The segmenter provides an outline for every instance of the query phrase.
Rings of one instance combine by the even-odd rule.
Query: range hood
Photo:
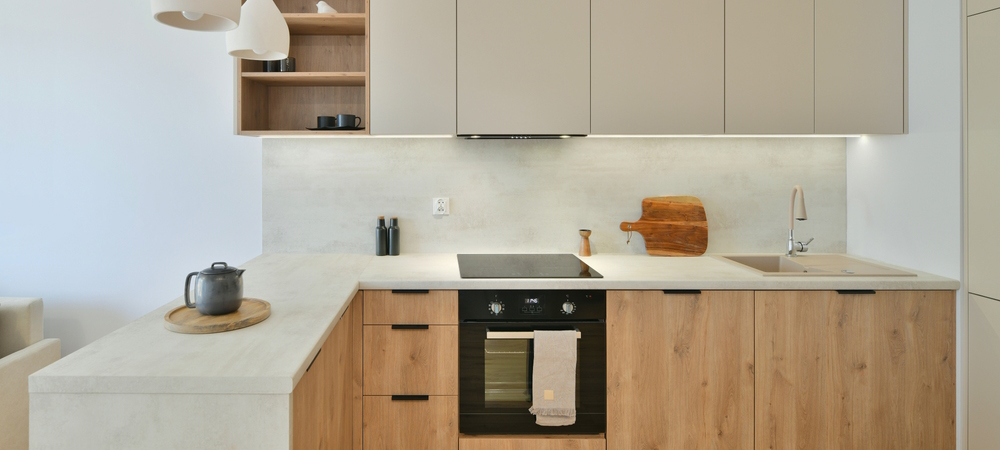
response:
[[[584,137],[587,135],[580,134],[546,135],[535,135],[527,134],[521,135],[499,134],[467,135],[458,135],[458,137],[469,139],[565,139],[577,137]]]

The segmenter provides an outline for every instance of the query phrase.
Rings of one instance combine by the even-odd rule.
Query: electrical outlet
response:
[[[450,198],[434,198],[432,205],[432,215],[450,215]]]

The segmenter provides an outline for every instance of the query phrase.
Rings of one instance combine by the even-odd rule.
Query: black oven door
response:
[[[488,323],[461,323],[460,328],[460,432],[464,434],[594,434],[606,432],[606,347],[605,324],[601,322],[577,323],[539,322],[527,323],[492,322]],[[509,332],[530,332],[536,330],[578,330],[581,336],[578,343],[577,388],[577,419],[574,425],[559,427],[547,427],[536,425],[535,416],[527,412],[532,403],[533,340],[529,338],[513,338],[491,339],[486,335],[491,331],[496,336],[512,336]]]

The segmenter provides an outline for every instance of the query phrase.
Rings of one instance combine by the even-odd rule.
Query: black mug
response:
[[[340,114],[336,116],[336,127],[341,128],[356,128],[360,127],[361,123],[361,117],[355,115],[347,114]]]

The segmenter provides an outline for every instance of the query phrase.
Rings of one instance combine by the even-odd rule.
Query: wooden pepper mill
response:
[[[581,229],[579,231],[582,238],[580,246],[580,256],[591,256],[591,248],[589,238],[593,232],[588,229]]]

